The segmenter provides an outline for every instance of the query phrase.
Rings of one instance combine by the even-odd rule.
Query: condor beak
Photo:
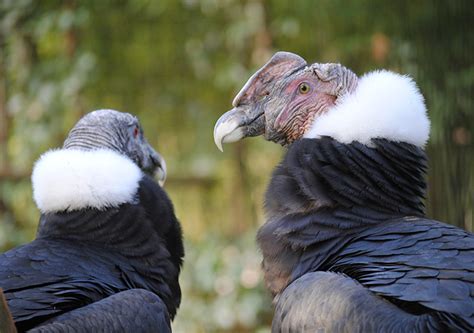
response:
[[[214,128],[214,141],[219,150],[223,151],[222,143],[235,142],[247,137],[262,135],[265,129],[264,114],[263,110],[260,108],[253,108],[248,105],[240,105],[222,115],[218,120]]]
[[[156,152],[152,158],[156,168],[154,172],[154,176],[157,180],[160,186],[163,186],[165,182],[167,174],[167,171],[166,162],[162,156]]]
[[[141,162],[140,166],[144,172],[154,178],[158,182],[160,186],[163,186],[166,179],[167,173],[167,169],[165,159],[146,142],[145,143],[146,147],[146,151],[145,158]]]

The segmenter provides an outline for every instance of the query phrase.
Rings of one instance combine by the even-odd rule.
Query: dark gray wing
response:
[[[317,332],[350,332],[354,333],[381,332],[427,332],[442,331],[441,327],[435,318],[428,315],[419,316],[407,313],[384,299],[375,295],[356,281],[342,274],[326,272],[313,272],[304,275],[292,283],[278,296],[275,313],[272,325],[272,332],[276,333]]]
[[[143,333],[148,332],[171,333],[171,328],[170,319],[166,305],[163,302],[157,295],[149,291],[142,289],[131,289],[113,295],[84,307],[69,312],[54,318],[35,328],[30,331],[32,333],[39,333],[72,332],[77,333],[100,332],[108,333],[117,332],[124,332]]]
[[[384,297],[406,311],[413,313],[427,313],[438,310],[446,322],[460,330],[470,331],[474,329],[474,235],[461,229],[436,221],[420,218],[405,218],[366,231],[341,251],[328,270],[346,273],[376,294]]]
[[[31,328],[52,317],[83,306],[101,299],[122,290],[133,288],[132,281],[134,277],[132,267],[126,263],[124,259],[117,255],[89,246],[57,240],[36,240],[29,244],[12,250],[0,255],[0,287],[4,289],[5,296],[18,329],[23,330]]]

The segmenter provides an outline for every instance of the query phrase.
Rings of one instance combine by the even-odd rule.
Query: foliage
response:
[[[270,320],[272,309],[270,296],[264,290],[261,276],[260,261],[254,238],[255,230],[251,230],[234,241],[227,244],[222,242],[222,239],[211,234],[207,236],[203,243],[188,242],[186,250],[188,262],[193,263],[192,265],[185,265],[181,280],[184,295],[183,302],[173,326],[175,332],[210,332],[219,331],[254,332],[258,330],[262,332],[268,331],[264,324]]]
[[[3,0],[0,4],[0,249],[7,249],[32,239],[36,229],[38,214],[32,201],[29,174],[35,160],[47,149],[60,146],[68,131],[82,114],[98,108],[111,108],[138,114],[149,140],[166,158],[171,175],[166,187],[174,203],[185,233],[187,253],[182,280],[184,292],[182,308],[175,323],[176,330],[190,332],[234,331],[239,332],[268,328],[272,302],[260,284],[246,284],[241,276],[256,274],[260,258],[253,239],[256,228],[263,222],[262,201],[266,181],[282,154],[282,148],[257,138],[230,146],[221,155],[213,145],[212,132],[215,119],[230,107],[232,98],[251,74],[278,49],[296,52],[312,62],[340,62],[360,73],[377,68],[387,68],[412,75],[424,93],[432,122],[432,136],[428,152],[430,160],[428,215],[473,230],[474,166],[472,97],[474,88],[474,63],[472,59],[474,28],[471,22],[474,5],[468,0],[437,2],[404,0],[395,2],[326,0],[313,1],[213,0],[106,0],[102,1],[48,0]]]

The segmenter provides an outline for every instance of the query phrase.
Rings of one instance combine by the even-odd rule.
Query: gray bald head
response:
[[[137,118],[129,113],[125,113],[113,110],[104,109],[91,112],[82,117],[69,133],[63,145],[64,149],[79,149],[84,150],[109,149],[127,156],[131,159],[145,172],[151,175],[157,174],[160,182],[164,182],[166,174],[166,165],[164,160],[150,145],[145,138],[140,124]]]

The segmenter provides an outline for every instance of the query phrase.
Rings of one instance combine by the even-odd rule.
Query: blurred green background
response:
[[[34,239],[39,214],[33,203],[29,176],[34,162],[47,149],[60,146],[68,131],[83,114],[98,108],[111,108],[139,115],[149,141],[166,157],[170,175],[165,187],[172,199],[184,230],[187,253],[181,280],[184,292],[182,305],[174,324],[175,332],[268,332],[272,313],[271,300],[261,284],[260,257],[254,241],[256,229],[263,223],[262,197],[272,169],[282,156],[283,148],[258,138],[227,146],[223,155],[215,148],[212,137],[213,126],[220,114],[231,108],[232,98],[251,74],[279,50],[293,51],[311,62],[341,62],[359,74],[378,68],[386,68],[413,76],[424,94],[432,123],[431,139],[427,150],[430,162],[427,208],[428,216],[471,230],[473,226],[474,188],[473,108],[474,84],[474,1],[368,1],[321,0],[317,1],[157,0],[45,1],[25,0],[1,0],[0,5],[0,251]]]

